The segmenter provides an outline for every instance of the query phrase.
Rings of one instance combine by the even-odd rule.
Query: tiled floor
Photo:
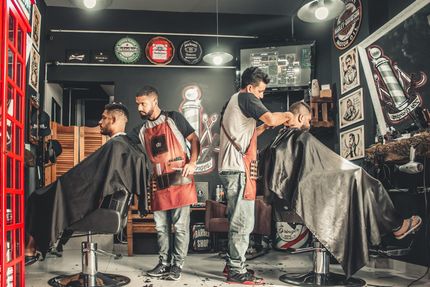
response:
[[[157,262],[157,255],[136,255],[132,257],[125,256],[118,260],[104,256],[98,256],[98,270],[103,272],[120,274],[131,278],[130,287],[154,287],[187,286],[211,287],[226,286],[232,287],[244,285],[227,284],[221,272],[225,263],[214,253],[188,254],[181,280],[177,282],[151,278],[142,274],[152,268]],[[424,273],[426,268],[397,261],[396,260],[371,261],[369,265],[358,272],[355,276],[365,280],[369,286],[377,287],[402,286],[407,286],[411,281]],[[271,250],[268,254],[248,262],[250,268],[254,269],[259,275],[265,278],[266,286],[288,286],[277,279],[286,272],[305,272],[311,268],[311,259],[310,254],[300,254],[292,255],[285,253]],[[26,287],[33,287],[48,286],[47,281],[52,277],[62,274],[76,273],[81,271],[81,259],[79,250],[65,250],[62,258],[55,258],[51,256],[42,262],[38,262],[26,268]],[[414,286],[430,286],[430,280],[428,276]],[[332,265],[330,271],[341,272],[339,265]],[[382,266],[390,266],[385,268],[373,268],[369,266]]]

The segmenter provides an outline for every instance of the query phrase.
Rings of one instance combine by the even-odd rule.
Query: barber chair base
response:
[[[98,272],[93,278],[90,278],[90,275],[84,274],[82,272],[77,274],[71,275],[61,275],[53,278],[48,281],[48,285],[56,287],[96,287],[100,286],[111,287],[122,286],[126,285],[131,282],[128,277],[120,275],[114,274],[110,274]]]
[[[285,283],[298,286],[352,286],[357,287],[362,286],[366,286],[366,282],[363,280],[355,278],[347,278],[343,275],[330,272],[326,274],[318,274],[312,271],[306,274],[285,274],[279,277],[279,280]]]

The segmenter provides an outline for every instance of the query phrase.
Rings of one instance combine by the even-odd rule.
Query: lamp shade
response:
[[[203,57],[203,61],[209,64],[216,65],[222,65],[229,62],[233,59],[233,56],[227,52],[217,51],[215,52],[214,52],[207,54]]]
[[[70,0],[71,3],[73,3],[73,5],[79,8],[90,10],[99,10],[104,9],[108,7],[112,4],[113,0]]]
[[[316,23],[330,20],[336,18],[344,10],[345,6],[344,2],[341,0],[312,0],[300,8],[297,13],[298,18],[305,22]]]

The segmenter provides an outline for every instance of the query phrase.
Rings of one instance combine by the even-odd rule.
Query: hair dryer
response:
[[[399,171],[410,174],[415,174],[420,172],[423,171],[423,164],[418,162],[416,162],[414,161],[415,157],[415,149],[412,145],[410,148],[410,161],[407,163],[396,167],[400,170]]]

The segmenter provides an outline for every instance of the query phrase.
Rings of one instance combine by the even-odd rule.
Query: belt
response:
[[[192,179],[191,178],[182,176],[181,172],[176,172],[170,173],[159,175],[161,176],[156,176],[157,186],[159,190],[167,188],[171,186],[185,185],[186,184],[192,183]]]

